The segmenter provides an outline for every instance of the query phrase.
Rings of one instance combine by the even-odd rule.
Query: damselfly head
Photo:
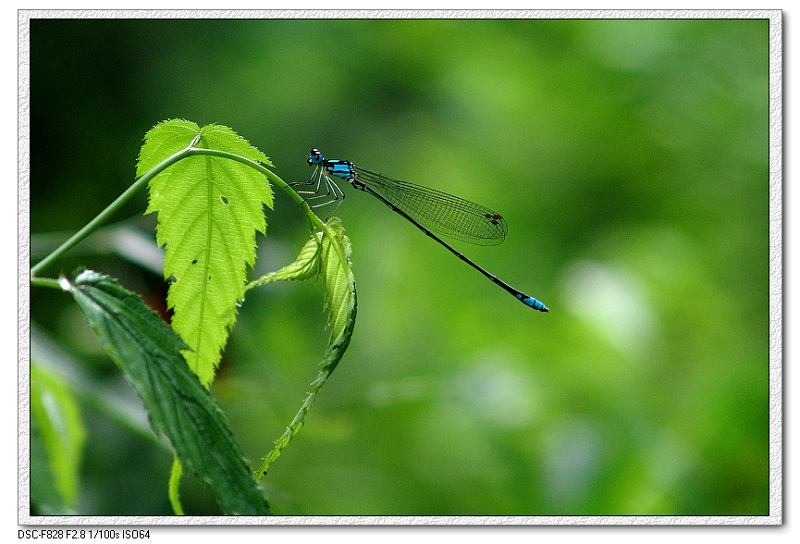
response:
[[[308,159],[307,160],[308,164],[313,165],[323,164],[322,163],[324,159],[321,153],[318,149],[312,149],[309,153]]]

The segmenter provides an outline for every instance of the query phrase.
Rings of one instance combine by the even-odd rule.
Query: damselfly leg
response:
[[[325,219],[326,223],[334,214],[345,198],[345,194],[336,182],[329,176],[320,164],[315,169],[310,179],[305,182],[296,182],[288,184],[293,187],[300,186],[313,186],[314,190],[296,190],[297,193],[303,195],[314,195],[303,198],[312,209],[327,206],[334,203],[336,204]]]

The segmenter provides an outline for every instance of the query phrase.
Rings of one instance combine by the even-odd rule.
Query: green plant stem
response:
[[[178,456],[174,454],[172,467],[169,482],[168,491],[169,499],[173,509],[173,512],[177,515],[184,515],[184,511],[180,499],[179,487],[182,474],[183,474],[183,468]]]
[[[333,236],[326,223],[321,220],[311,209],[306,201],[284,181],[270,170],[265,167],[260,163],[232,153],[225,151],[213,149],[191,147],[186,150],[187,155],[211,155],[236,161],[249,166],[260,172],[269,180],[279,187],[294,201],[300,206],[307,218],[309,225],[309,230],[314,233],[317,228],[324,232],[327,236],[332,238]],[[339,259],[343,262],[347,262],[347,257],[342,251],[341,247],[335,244],[335,250],[337,251]]]
[[[187,148],[172,155],[135,181],[130,187],[86,225],[36,265],[31,268],[31,277],[36,276],[49,265],[87,237],[105,222],[142,188],[146,186],[149,180],[169,166],[187,156],[191,148]]]
[[[39,278],[33,277],[30,281],[30,285],[32,286],[47,287],[61,290],[62,289],[61,285],[58,280],[50,278]]]
[[[313,212],[305,200],[284,181],[270,170],[265,167],[260,163],[229,152],[215,149],[197,148],[192,147],[186,152],[191,155],[208,155],[231,159],[254,168],[283,190],[290,198],[302,208],[308,219],[313,232],[314,227],[327,231],[326,225]]]
[[[190,146],[172,155],[160,163],[136,180],[130,187],[86,225],[38,263],[31,268],[31,285],[54,286],[46,283],[34,282],[36,276],[43,270],[87,237],[104,223],[154,177],[173,164],[184,158],[195,155],[210,155],[230,159],[247,165],[259,171],[285,192],[302,208],[309,222],[310,229],[316,227],[327,231],[327,227],[311,210],[307,203],[284,181],[260,163],[232,153],[219,150],[194,147],[194,142]]]

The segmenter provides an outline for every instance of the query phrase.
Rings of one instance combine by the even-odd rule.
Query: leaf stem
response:
[[[312,211],[304,199],[279,177],[260,163],[230,152],[220,150],[195,147],[197,139],[189,146],[179,151],[167,158],[136,180],[130,187],[86,225],[38,263],[31,268],[32,285],[35,276],[95,231],[104,223],[154,177],[173,164],[186,157],[196,155],[208,155],[231,159],[254,168],[283,190],[293,200],[302,208],[309,221],[311,229],[315,227],[327,231],[327,227]]]
[[[261,173],[273,183],[283,190],[291,199],[301,207],[312,225],[317,228],[327,230],[324,222],[315,215],[307,203],[289,184],[284,181],[273,172],[260,163],[233,153],[221,150],[213,149],[193,147],[187,150],[187,155],[210,155],[230,159],[242,163],[255,169]]]
[[[62,290],[62,286],[58,280],[50,278],[33,277],[30,281],[30,285],[33,286],[47,287]]]
[[[288,184],[270,170],[265,167],[260,163],[233,153],[221,150],[193,147],[187,150],[187,155],[208,155],[231,159],[254,168],[283,190],[289,197],[299,205],[307,217],[309,224],[309,230],[314,233],[316,229],[322,230],[326,236],[333,237],[333,233],[329,229],[328,225],[319,218],[311,209],[307,202]],[[342,261],[347,261],[347,257],[341,250],[338,244],[335,248],[339,257]]]
[[[117,211],[135,194],[147,184],[151,179],[169,166],[187,156],[192,148],[186,148],[172,155],[136,180],[130,187],[86,225],[55,250],[37,264],[31,268],[31,277],[35,276],[57,259],[83,240],[109,219]]]

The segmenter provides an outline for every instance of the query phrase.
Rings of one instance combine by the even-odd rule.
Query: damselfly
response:
[[[470,243],[482,245],[493,245],[501,243],[505,238],[507,231],[506,223],[501,215],[483,206],[446,193],[407,182],[392,179],[375,172],[358,167],[348,160],[325,159],[319,150],[311,149],[307,162],[316,167],[310,181],[291,184],[313,186],[313,189],[297,192],[314,195],[306,198],[312,208],[336,203],[330,217],[345,198],[345,194],[331,176],[348,181],[354,188],[370,193],[462,260],[526,305],[542,312],[549,312],[544,303],[519,291],[475,263],[440,238],[435,233]]]

